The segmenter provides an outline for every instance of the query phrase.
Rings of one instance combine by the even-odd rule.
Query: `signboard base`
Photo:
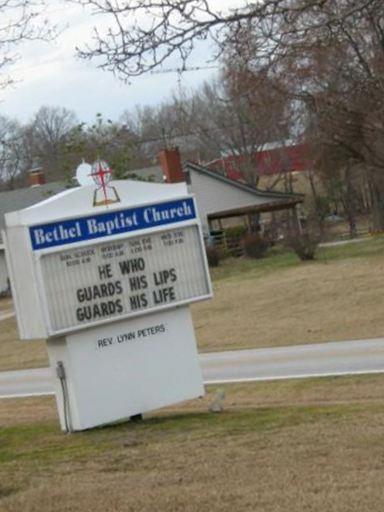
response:
[[[56,396],[61,428],[67,430],[78,431],[125,419],[131,416],[204,395],[204,389],[201,372],[198,361],[196,343],[189,307],[181,307],[171,310],[91,328],[59,338],[48,339],[47,345],[51,368],[54,374]]]

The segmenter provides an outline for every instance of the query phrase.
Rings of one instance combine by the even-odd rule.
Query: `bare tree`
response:
[[[135,160],[136,156],[133,150],[136,136],[126,124],[116,123],[109,119],[104,119],[101,113],[97,113],[95,120],[92,124],[80,123],[73,127],[66,136],[65,141],[61,166],[62,170],[68,177],[72,178],[74,170],[83,159],[90,163],[100,158],[107,161],[114,173],[115,178],[119,178],[123,177],[128,169],[132,168],[131,165],[135,165]]]
[[[237,8],[223,9],[219,2],[212,0],[115,0],[111,1],[99,0],[73,0],[110,19],[110,27],[104,32],[95,28],[93,44],[79,50],[80,56],[86,59],[94,59],[99,66],[112,71],[125,80],[152,70],[177,57],[179,70],[183,70],[188,60],[199,41],[210,38],[216,43],[216,57],[222,54],[228,37],[228,29],[233,35],[247,23],[253,23],[269,41],[259,48],[264,53],[275,52],[297,27],[290,28],[291,25],[301,21],[306,12],[326,10],[335,0],[265,0],[261,2],[246,0]],[[340,20],[359,12],[362,8],[378,0],[363,0],[359,2],[349,0],[345,9],[340,11],[336,18]],[[309,32],[320,25],[326,29],[327,18],[319,21],[319,16],[315,21],[309,18],[299,30]],[[275,34],[276,21],[283,18],[287,23],[284,33]]]
[[[19,57],[16,51],[17,46],[23,42],[38,39],[48,39],[53,36],[52,28],[47,24],[46,20],[41,20],[40,15],[42,12],[45,4],[45,0],[0,0],[0,88],[4,87],[12,82],[11,78],[6,72],[9,66],[15,62]]]
[[[381,141],[384,135],[384,5],[379,1],[366,2],[358,13],[338,20],[336,14],[347,9],[351,2],[344,0],[338,2],[334,1],[323,15],[328,19],[328,31],[323,29],[317,33],[297,35],[289,49],[288,65],[283,67],[295,90],[307,106],[309,123],[308,135],[320,156],[322,175],[329,178],[328,184],[333,182],[332,173],[341,177],[339,189],[349,223],[351,235],[356,232],[355,217],[359,203],[363,204],[368,194],[372,215],[373,228],[382,230],[384,226],[384,154]],[[297,57],[299,51],[302,57]]]
[[[246,74],[253,79],[263,74],[266,78],[265,83],[282,88],[288,104],[295,105],[294,111],[302,114],[302,121],[296,124],[295,130],[304,132],[324,152],[328,152],[340,167],[338,175],[347,182],[343,201],[354,201],[355,172],[363,173],[367,185],[376,229],[384,228],[384,155],[381,142],[384,134],[384,8],[382,0],[267,0],[261,2],[244,0],[240,7],[224,10],[218,2],[207,0],[132,0],[128,1],[76,0],[110,19],[110,28],[105,32],[95,30],[94,43],[79,52],[84,59],[95,59],[100,66],[128,79],[159,67],[178,58],[178,68],[184,70],[199,40],[210,39],[216,44],[216,57],[227,57],[229,47],[232,58],[237,53],[246,64]],[[212,126],[216,118],[222,126],[232,126],[227,117],[232,108],[232,124],[235,117],[243,127],[240,144],[238,135],[227,130],[227,139],[237,137],[236,146],[248,147],[261,139],[251,133],[249,120],[245,121],[251,103],[255,104],[253,93],[249,94],[240,79],[240,95],[233,95],[231,101],[220,92],[214,109],[210,108],[211,119],[202,116],[201,106],[206,104],[202,94],[194,99],[196,127],[206,140],[222,147],[221,133]],[[353,209],[350,204],[347,209],[351,215],[351,231],[353,231]],[[206,94],[215,96],[214,88]],[[226,110],[221,109],[219,104],[226,104]],[[332,168],[332,158],[327,165]],[[242,70],[234,75],[242,76]]]
[[[32,121],[24,130],[24,138],[25,146],[28,152],[30,165],[42,165],[46,172],[48,179],[63,179],[64,168],[64,160],[66,153],[66,144],[72,129],[77,125],[77,120],[76,116],[73,112],[62,107],[54,107],[42,106],[35,115]]]
[[[177,145],[177,139],[182,135],[182,127],[180,121],[180,112],[177,107],[177,102],[175,97],[156,106],[137,107],[133,113],[125,112],[122,116],[121,121],[131,127],[132,131],[136,134],[141,148],[140,152],[144,154],[149,161],[153,160],[157,155],[160,149],[173,145]]]
[[[21,178],[22,174],[25,169],[25,155],[22,132],[22,129],[17,122],[4,116],[0,116],[0,182],[2,186],[12,189],[17,179]]]
[[[355,216],[359,193],[356,187],[365,182],[364,188],[368,188],[372,211],[373,227],[380,230],[384,228],[384,165],[382,145],[384,122],[384,4],[378,0],[356,2],[352,0],[327,0],[318,5],[302,2],[292,0],[286,4],[291,9],[260,20],[254,19],[239,23],[228,31],[228,41],[237,55],[244,56],[251,70],[265,70],[273,84],[284,83],[286,96],[299,104],[302,115],[301,128],[314,147],[322,173],[332,185],[342,182],[341,197],[350,225],[351,235],[355,232]],[[362,174],[359,181],[355,179],[358,173]],[[333,180],[332,171],[337,178]]]
[[[191,124],[201,145],[211,149],[210,153],[218,158],[227,157],[231,160],[232,167],[240,172],[243,178],[253,186],[257,186],[260,178],[260,160],[257,155],[266,148],[268,143],[280,141],[282,147],[288,135],[287,122],[287,111],[284,98],[278,95],[265,76],[255,75],[246,75],[234,69],[226,69],[221,78],[210,84],[206,84],[192,97],[191,106]]]

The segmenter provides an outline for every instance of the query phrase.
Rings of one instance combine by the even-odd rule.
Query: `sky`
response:
[[[213,69],[186,72],[180,79],[177,73],[150,74],[135,78],[130,86],[117,79],[111,72],[101,71],[92,63],[83,61],[76,57],[75,47],[91,40],[93,26],[106,27],[106,18],[91,16],[76,5],[65,5],[59,0],[51,0],[45,15],[52,23],[57,23],[62,32],[53,42],[29,42],[18,49],[20,60],[8,70],[17,83],[0,92],[0,114],[15,118],[24,123],[29,121],[42,105],[59,106],[75,111],[80,121],[91,122],[95,120],[96,113],[101,113],[105,119],[111,119],[117,121],[125,110],[133,111],[136,105],[155,105],[165,100],[182,87],[188,90],[196,88],[206,80],[212,79],[217,71]],[[190,66],[206,65],[206,57],[212,53],[209,43],[204,42],[189,63]],[[245,0],[220,0],[220,8],[242,4]]]

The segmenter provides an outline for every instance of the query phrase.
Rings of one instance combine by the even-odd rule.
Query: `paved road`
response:
[[[34,396],[54,394],[52,377],[50,368],[39,368],[41,369],[36,369],[16,371],[0,372],[0,398]]]
[[[293,378],[303,378],[321,376],[375,373],[384,373],[384,338],[377,339],[352,341],[262,349],[245,350],[200,354],[200,359],[203,371],[204,382],[207,384],[237,382],[262,381]],[[0,398],[53,394],[53,387],[49,368],[7,372],[0,373]]]
[[[272,348],[213,353],[200,355],[204,375],[204,379],[207,384],[214,383],[257,381],[339,375],[373,373],[384,373],[384,338],[362,340]]]

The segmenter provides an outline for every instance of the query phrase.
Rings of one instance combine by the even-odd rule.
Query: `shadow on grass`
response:
[[[149,418],[133,427],[142,431],[195,432],[205,432],[207,436],[212,435],[233,435],[239,433],[264,431],[284,428],[325,419],[337,420],[346,416],[362,410],[362,406],[358,404],[316,407],[295,406],[255,408],[243,410],[229,410],[219,413],[203,412],[178,414]]]
[[[260,433],[294,427],[302,424],[326,421],[339,421],[368,408],[358,404],[316,407],[295,406],[264,408],[256,408],[244,410],[229,410],[219,413],[204,412],[168,413],[162,416],[150,417],[139,423],[126,422],[69,435],[62,434],[56,424],[42,424],[26,425],[1,429],[0,444],[0,464],[30,464],[37,467],[60,463],[94,459],[101,455],[116,453],[123,447],[137,447],[154,443],[178,440],[180,435],[186,440],[195,438],[200,440],[233,436],[239,436],[250,433]]]

